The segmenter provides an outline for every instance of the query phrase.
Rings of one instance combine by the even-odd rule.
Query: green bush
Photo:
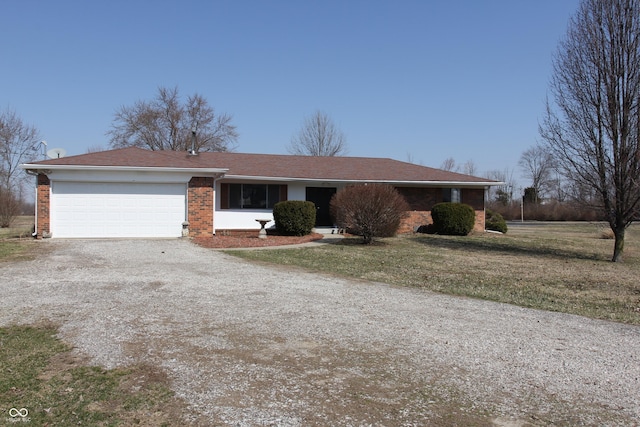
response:
[[[315,224],[316,218],[316,209],[313,202],[305,201],[298,201],[292,200],[280,202],[275,204],[273,209],[273,213],[276,229],[279,234],[294,236],[301,236],[310,234]]]
[[[466,204],[445,202],[434,205],[431,211],[432,218],[435,229],[438,234],[449,235],[466,235],[473,230],[475,223],[475,213],[472,207]]]
[[[502,233],[506,233],[508,228],[506,222],[502,216],[498,213],[490,209],[486,209],[485,218],[485,229],[488,230],[497,231]]]

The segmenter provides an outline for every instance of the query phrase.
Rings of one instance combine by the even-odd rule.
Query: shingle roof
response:
[[[164,151],[155,151],[147,150],[135,147],[124,148],[91,153],[41,161],[32,163],[39,165],[62,165],[73,166],[138,167],[175,168],[210,168],[213,166],[202,163],[200,156],[189,156],[187,152]]]
[[[258,177],[274,179],[280,178],[345,181],[394,182],[455,182],[480,185],[494,183],[491,180],[408,163],[386,158],[348,157],[330,157],[254,154],[227,152],[203,152],[194,157],[185,152],[167,151],[152,151],[134,147],[125,148],[48,160],[30,163],[36,165],[129,167],[184,168],[220,168],[229,169],[225,177]]]

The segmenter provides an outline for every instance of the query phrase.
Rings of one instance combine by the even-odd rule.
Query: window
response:
[[[222,190],[222,202],[223,206],[232,209],[272,209],[274,205],[282,199],[284,200],[287,196],[281,197],[281,185],[253,184],[222,184],[228,186],[228,191]],[[227,204],[224,197],[225,191],[228,195]]]
[[[459,188],[447,188],[443,189],[443,201],[445,202],[460,203],[461,201],[461,189]]]

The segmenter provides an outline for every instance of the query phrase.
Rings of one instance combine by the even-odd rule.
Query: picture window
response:
[[[280,185],[254,184],[229,184],[229,208],[234,209],[272,209],[274,205],[280,201]]]

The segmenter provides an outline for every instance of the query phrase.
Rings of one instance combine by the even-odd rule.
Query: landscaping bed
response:
[[[209,237],[199,238],[193,238],[194,243],[207,248],[218,248],[222,249],[241,248],[251,248],[302,244],[323,239],[323,234],[315,233],[303,236],[283,236],[270,234],[265,239],[258,238],[257,233],[253,234],[243,233],[236,233],[231,235],[217,235]]]

